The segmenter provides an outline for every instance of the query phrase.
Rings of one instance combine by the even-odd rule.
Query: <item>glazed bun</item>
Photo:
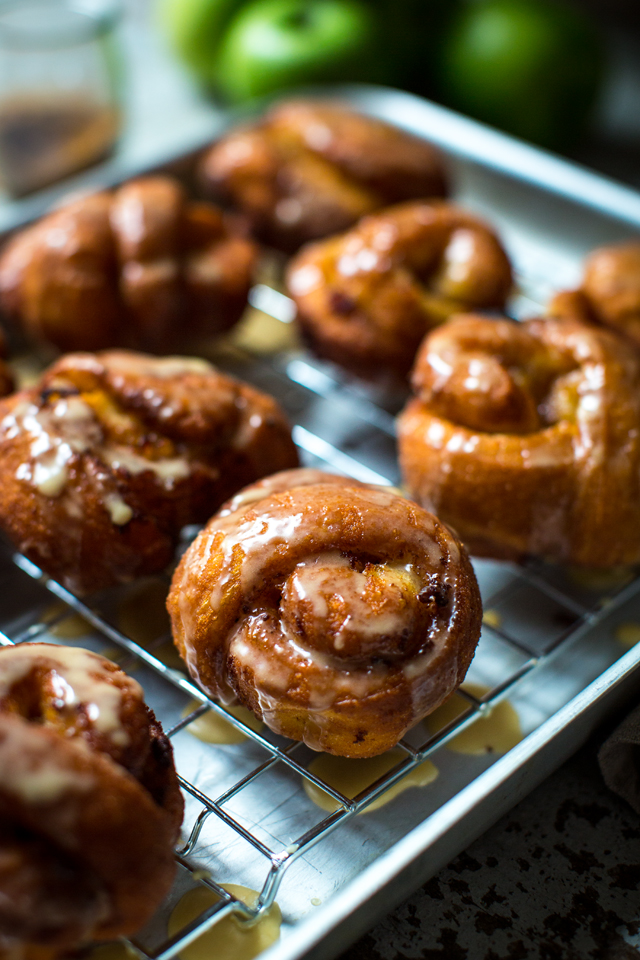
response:
[[[91,940],[131,935],[146,923],[169,890],[175,873],[173,851],[182,821],[183,804],[170,745],[154,715],[144,703],[141,686],[108,660],[82,649],[43,643],[27,643],[0,649],[0,949],[6,957],[56,956]]]
[[[477,582],[465,551],[454,535],[431,514],[391,490],[312,470],[286,471],[248,487],[222,507],[188,549],[174,575],[168,602],[175,642],[193,677],[209,695],[228,703],[238,699],[277,733],[306,743],[310,748],[348,757],[370,757],[392,748],[409,728],[444,701],[463,680],[480,636],[481,608]]]
[[[640,358],[626,340],[607,330],[572,320],[538,319],[521,323],[462,315],[428,336],[420,349],[413,374],[415,395],[398,419],[399,454],[403,478],[410,495],[455,528],[473,553],[501,558],[539,557],[556,562],[603,569],[640,563]]]
[[[471,308],[502,308],[511,289],[512,277],[509,260],[496,235],[480,220],[452,204],[417,202],[394,206],[364,218],[347,233],[307,246],[291,261],[287,273],[287,289],[296,304],[302,333],[315,352],[359,375],[372,378],[406,378],[420,343],[428,330],[444,322],[452,313]]]
[[[304,243],[348,228],[366,213],[408,199],[446,196],[447,186],[442,158],[430,144],[393,126],[355,112],[337,103],[295,99],[275,105],[259,123],[231,131],[214,145],[202,160],[201,179],[208,194],[241,210],[248,217],[257,235],[272,245],[291,252]]]
[[[120,351],[103,353],[66,355],[48,369],[37,384],[0,401],[0,526],[20,551],[69,588],[82,594],[163,569],[172,560],[181,527],[207,520],[222,501],[242,486],[275,469],[298,464],[288,422],[273,398],[220,372],[203,360],[173,357],[161,359]]]
[[[0,304],[4,313],[22,327],[30,337],[63,350],[96,350],[120,345],[163,353],[231,328],[245,309],[257,253],[255,245],[243,235],[233,220],[212,204],[188,201],[180,184],[170,177],[154,176],[132,181],[113,191],[87,195],[53,212],[11,239],[0,256]]]
[[[547,311],[551,316],[575,319],[583,322],[601,324],[615,329],[640,345],[640,242],[630,242],[594,250],[586,259],[582,284],[577,290],[559,292],[551,301]]]

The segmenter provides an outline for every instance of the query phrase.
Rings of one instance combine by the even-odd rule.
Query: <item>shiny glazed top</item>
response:
[[[574,320],[544,319],[518,323],[471,316],[459,316],[424,339],[412,376],[417,397],[404,410],[398,423],[401,465],[408,487],[416,499],[454,525],[474,551],[505,557],[532,554],[575,564],[603,567],[637,563],[640,558],[640,359],[626,341],[609,331]]]
[[[72,588],[84,592],[163,568],[171,559],[179,531],[186,524],[203,522],[230,493],[271,469],[295,465],[297,458],[286,420],[274,399],[216,370],[204,360],[178,357],[155,358],[123,351],[112,351],[99,354],[71,354],[62,358],[45,372],[38,384],[0,401],[0,466],[5,480],[0,495],[0,524],[22,551]]]
[[[610,326],[640,344],[640,242],[636,241],[597,249],[586,258],[582,284],[577,290],[561,292],[552,299],[547,311],[551,316],[564,317]]]
[[[16,956],[46,948],[52,957],[94,939],[131,934],[147,920],[169,888],[174,874],[172,848],[178,836],[184,805],[174,768],[171,748],[152,712],[146,707],[140,686],[111,662],[87,650],[44,643],[27,643],[0,648],[0,944]]]
[[[480,610],[476,582],[463,549],[444,525],[394,491],[311,470],[299,470],[275,475],[241,492],[218,512],[185,554],[174,577],[168,603],[176,642],[194,678],[210,693],[228,703],[238,697],[275,730],[303,740],[310,746],[350,756],[372,755],[395,743],[406,729],[440,703],[462,680],[478,639]]]
[[[362,375],[380,376],[383,371],[403,377],[408,373],[419,345],[426,332],[456,312],[472,308],[502,308],[512,283],[510,263],[495,233],[480,220],[461,209],[448,203],[417,201],[395,206],[364,218],[351,231],[304,248],[292,262],[287,273],[288,290],[296,302],[303,331],[320,353]]]
[[[354,112],[343,104],[308,100],[292,100],[278,104],[257,124],[233,130],[212,147],[201,165],[201,176],[207,190],[220,199],[240,208],[250,219],[254,228],[267,242],[288,250],[295,250],[301,243],[346,229],[360,217],[384,206],[407,199],[445,196],[448,190],[441,156],[430,144],[389,124]]]
[[[123,346],[163,352],[186,346],[199,336],[215,334],[232,327],[244,309],[257,253],[256,247],[220,209],[208,203],[189,202],[180,183],[169,176],[150,176],[126,183],[113,192],[99,192],[76,200],[50,213],[11,239],[0,254],[0,306],[36,340],[49,342],[61,350],[91,350]]]

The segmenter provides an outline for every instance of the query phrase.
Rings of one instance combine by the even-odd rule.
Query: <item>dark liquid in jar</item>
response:
[[[11,195],[20,196],[48,185],[105,158],[113,147],[118,133],[120,120],[117,109],[80,95],[45,95],[15,96],[0,102],[0,184]]]

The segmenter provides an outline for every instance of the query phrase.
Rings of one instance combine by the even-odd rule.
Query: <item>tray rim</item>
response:
[[[503,786],[536,756],[598,704],[603,704],[640,668],[640,645],[625,654],[522,741],[363,870],[311,914],[299,920],[283,941],[276,943],[261,956],[266,960],[295,960],[318,948],[329,933],[339,931],[358,910],[365,911],[369,899],[409,870],[413,864],[481,803]],[[595,172],[413,94],[365,84],[308,90],[309,95],[341,97],[364,112],[381,117],[427,139],[450,154],[569,201],[627,225],[640,226],[640,192]],[[512,805],[564,761],[566,754],[561,752],[556,763],[547,766],[546,773],[527,783],[525,777]],[[493,818],[487,819],[473,835],[479,835],[503,814],[499,808]],[[570,748],[572,754],[592,731],[586,724],[582,735]],[[344,950],[361,932],[356,928],[340,947]],[[433,870],[422,871],[422,883],[440,867],[435,863]],[[338,951],[330,948],[321,955],[333,956]]]
[[[365,112],[369,112],[427,139],[453,155],[545,191],[554,193],[576,204],[630,225],[640,227],[640,191],[578,163],[510,135],[420,96],[391,88],[361,84],[333,88],[336,96],[343,95]]]
[[[134,162],[128,169],[118,157],[15,202],[13,221],[0,227],[0,241],[13,232],[38,218],[69,195],[113,187],[129,179],[155,171],[197,155],[231,127],[261,114],[268,106],[281,100],[302,97],[318,99],[342,99],[366,113],[377,116],[427,139],[450,154],[565,199],[631,226],[640,227],[640,191],[576,162],[498,130],[419,95],[386,86],[362,83],[305,86],[254,100],[242,106],[224,109],[212,114],[202,136],[193,136],[177,150],[167,151],[150,163]]]
[[[305,955],[325,938],[327,934],[341,926],[374,895],[411,867],[414,862],[477,806],[481,801],[486,800],[533,757],[549,745],[592,707],[610,697],[617,688],[636,673],[640,665],[640,643],[622,656],[572,699],[442,806],[377,858],[358,875],[340,888],[337,903],[333,903],[338,891],[314,913],[300,920],[283,941],[275,944],[260,956],[265,960],[294,960]],[[504,813],[500,808],[491,822],[484,823],[467,842],[482,834]],[[539,782],[560,766],[565,759],[565,753],[560,753],[557,764],[550,766]],[[524,781],[522,794],[514,800],[513,806],[537,784]],[[441,867],[435,863],[433,871],[424,872],[423,879],[416,884],[416,889]],[[585,726],[584,735],[576,744],[571,754],[588,738],[592,728]],[[352,941],[351,937],[344,945],[345,950]],[[353,938],[360,936],[358,931]]]

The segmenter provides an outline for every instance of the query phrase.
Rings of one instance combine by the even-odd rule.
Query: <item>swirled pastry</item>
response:
[[[151,710],[145,705],[140,685],[109,661],[86,650],[43,643],[30,643],[0,649],[0,948],[10,957],[54,956],[94,939],[109,939],[132,934],[148,920],[170,888],[174,873],[173,849],[182,820],[183,803],[174,766],[171,746]]]
[[[370,757],[393,747],[408,729],[447,698],[463,680],[479,639],[481,608],[477,584],[465,550],[450,531],[433,516],[391,490],[312,470],[284,471],[245,489],[218,512],[189,548],[176,571],[168,600],[175,642],[194,679],[211,695],[227,703],[239,700],[278,733],[330,753],[350,757]]]
[[[640,242],[631,242],[594,250],[586,259],[582,284],[577,290],[559,292],[550,302],[547,311],[551,316],[572,318],[588,323],[596,323],[611,327],[640,343]]]
[[[358,114],[336,103],[295,100],[278,104],[257,124],[232,131],[213,146],[202,161],[201,174],[205,187],[214,197],[238,207],[249,217],[257,233],[269,243],[289,251],[294,250],[302,243],[346,229],[362,216],[386,205],[414,198],[442,197],[446,195],[446,179],[440,154],[426,142],[384,122]]]
[[[452,313],[469,308],[502,308],[512,283],[510,263],[496,235],[480,221],[459,208],[445,203],[411,202],[387,209],[363,219],[349,232],[306,247],[290,262],[286,286],[297,305],[301,329],[315,352],[362,376],[378,377],[384,374],[404,377],[408,373],[418,347],[426,331],[447,319]]]
[[[182,187],[173,178],[157,176],[134,180],[116,190],[88,195],[50,214],[9,241],[0,258],[0,304],[4,313],[19,322],[31,336],[65,350],[91,350],[122,345],[161,352],[198,336],[223,332],[238,320],[245,306],[257,249],[218,208],[208,203],[187,202]]]
[[[288,425],[274,399],[217,371],[206,361],[174,357],[160,359],[122,351],[97,354],[73,354],[63,357],[45,372],[38,384],[0,401],[0,525],[20,551],[71,589],[83,593],[163,569],[170,561],[182,526],[205,521],[228,495],[266,473],[298,463]]]
[[[461,315],[428,336],[420,349],[412,377],[417,397],[410,401],[398,420],[400,463],[409,494],[456,529],[472,552],[497,557],[517,558],[532,555],[564,563],[599,568],[636,564],[640,561],[640,357],[615,333],[572,320],[536,319],[521,323]]]

